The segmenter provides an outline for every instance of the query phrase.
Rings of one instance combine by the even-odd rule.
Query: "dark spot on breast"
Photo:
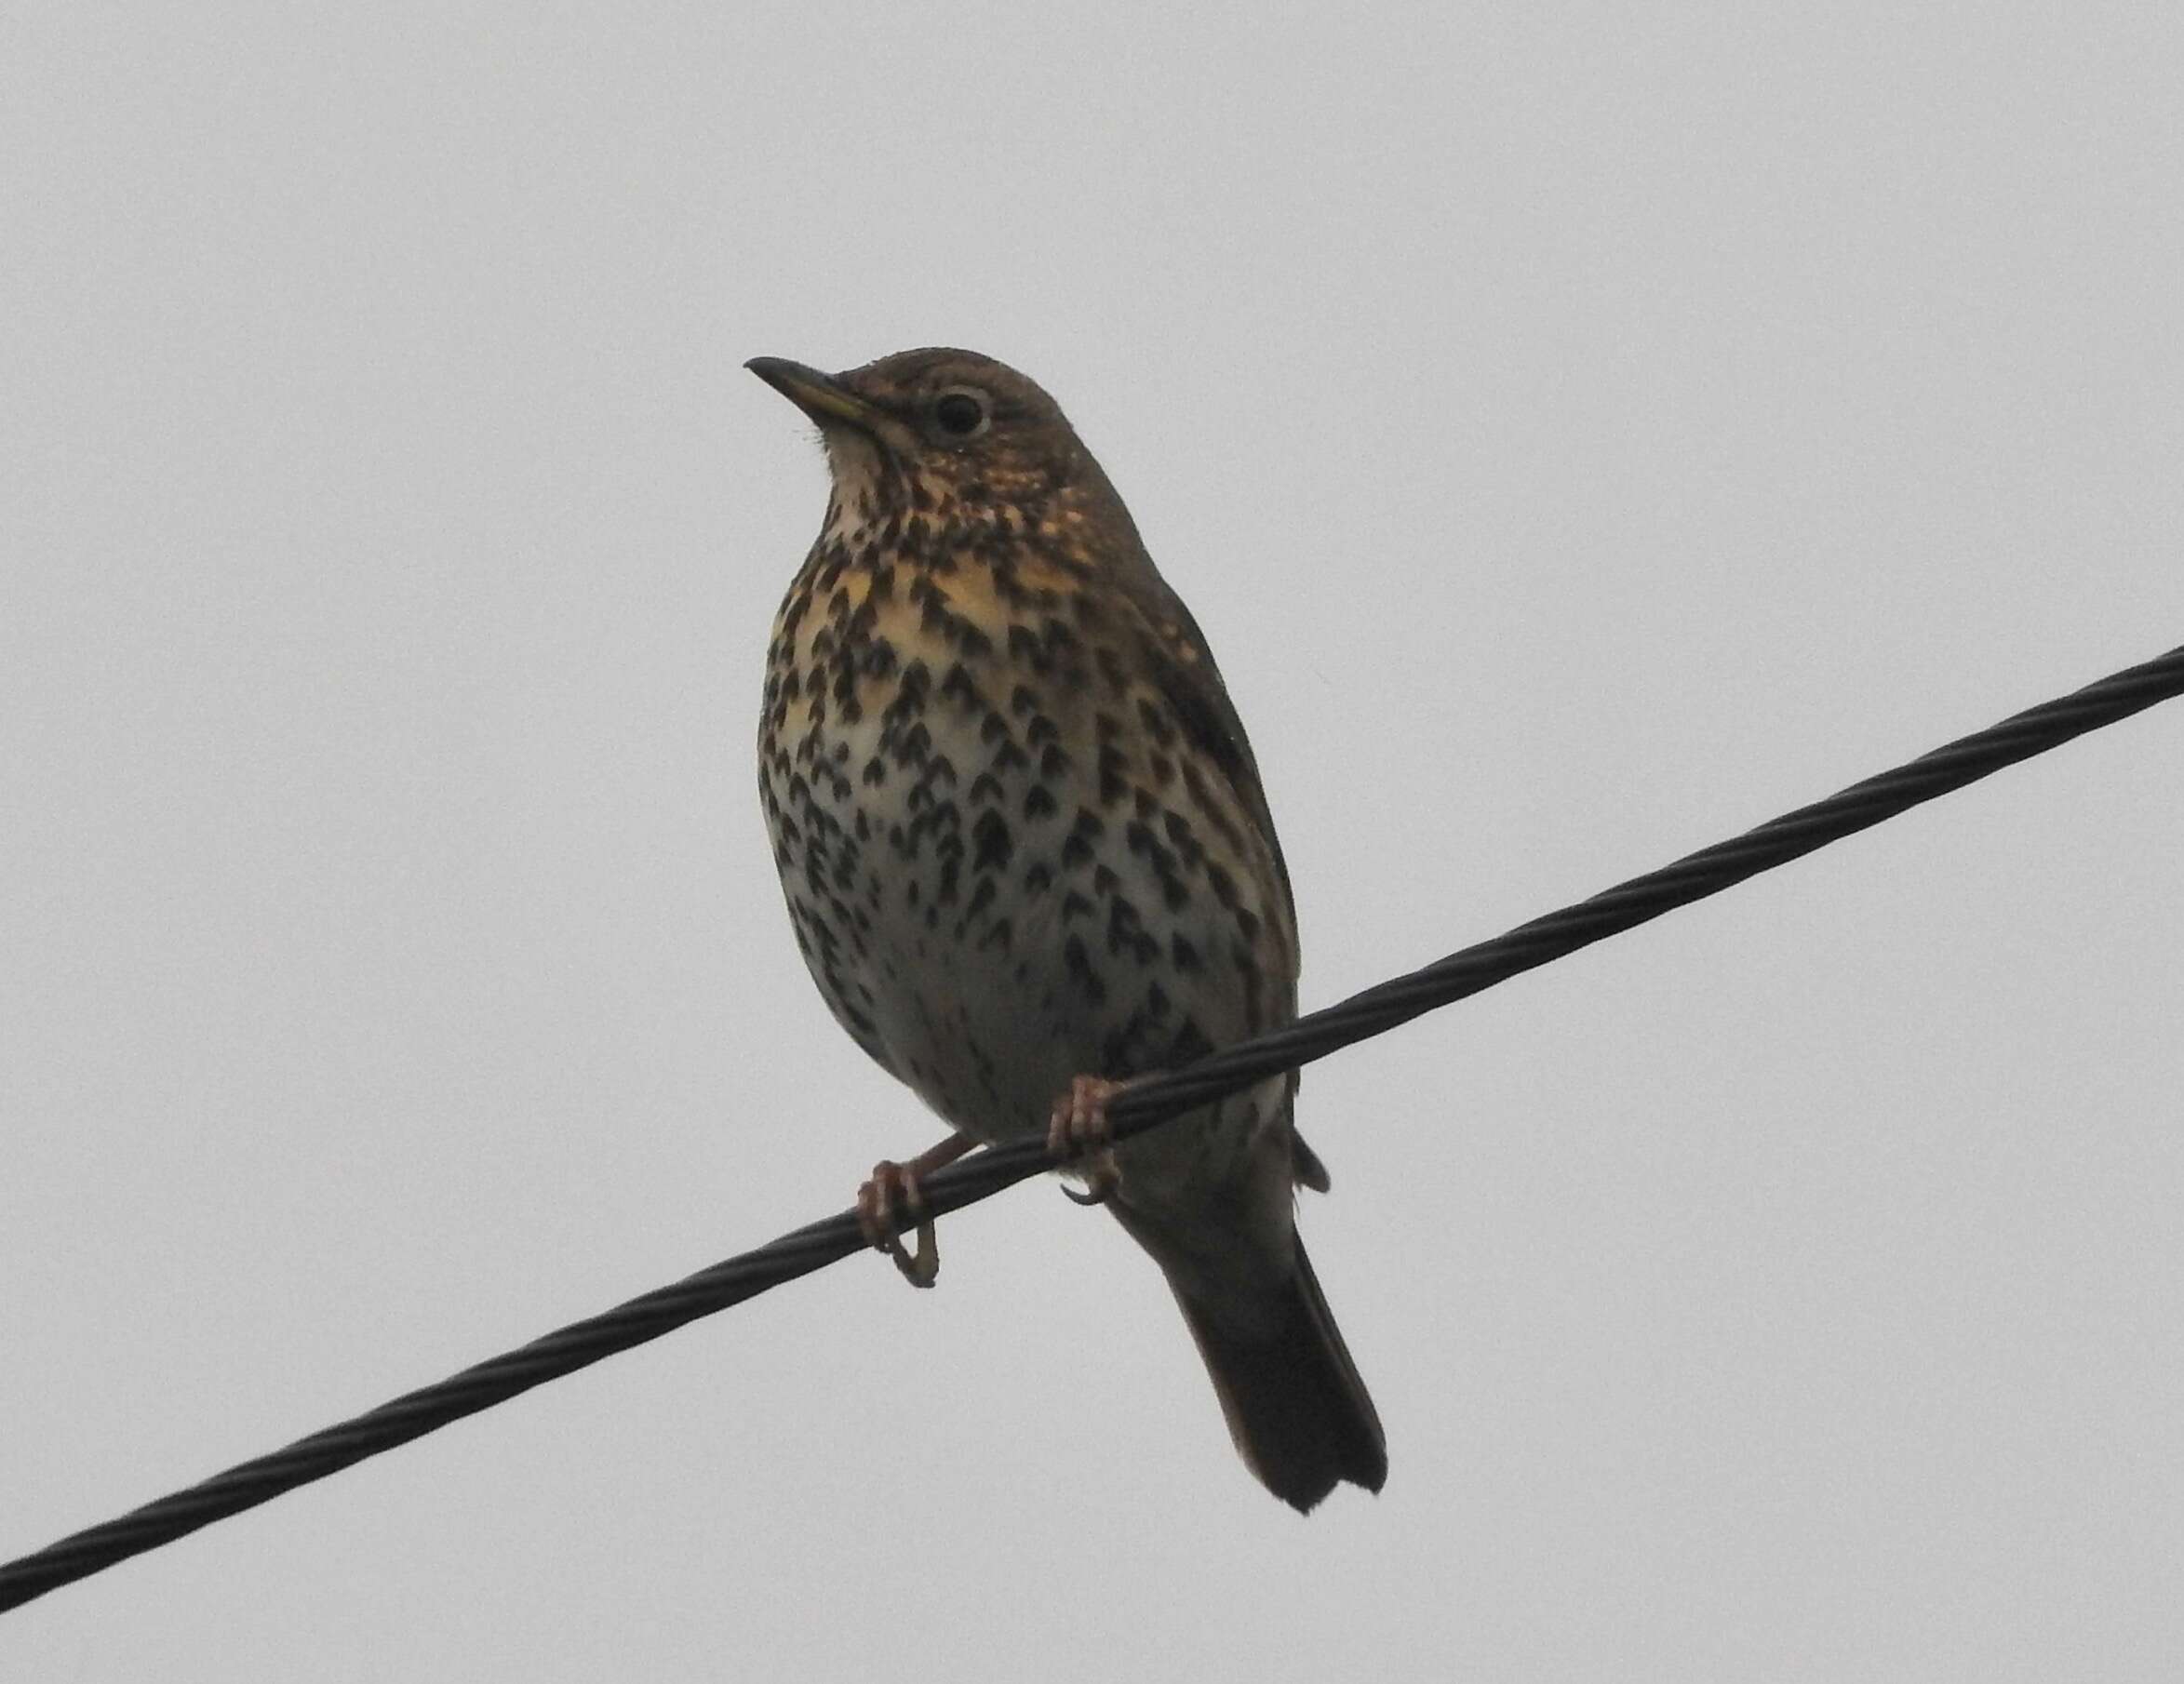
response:
[[[1087,998],[1096,1003],[1105,999],[1106,991],[1105,982],[1093,969],[1085,944],[1079,936],[1072,934],[1065,943],[1064,957],[1065,970]]]
[[[974,871],[984,871],[1006,866],[1012,853],[1012,841],[1009,826],[998,811],[990,808],[982,812],[971,832],[975,851],[972,862]]]
[[[1171,1043],[1169,1062],[1172,1067],[1182,1067],[1209,1056],[1215,1049],[1193,1019],[1186,1017],[1178,1027]]]
[[[1126,791],[1125,774],[1129,764],[1127,756],[1112,744],[1102,746],[1099,755],[1099,776],[1098,797],[1102,807],[1110,807],[1119,802]]]
[[[1126,824],[1124,833],[1126,844],[1132,854],[1146,858],[1157,873],[1164,876],[1174,875],[1177,865],[1175,854],[1156,837],[1148,824],[1142,820],[1134,820]]]
[[[1159,955],[1159,945],[1145,932],[1135,906],[1118,894],[1110,900],[1106,936],[1109,954],[1128,953],[1142,964],[1147,964]]]
[[[914,763],[922,763],[931,750],[931,734],[921,721],[902,733],[895,745],[893,754],[897,766],[907,766]]]

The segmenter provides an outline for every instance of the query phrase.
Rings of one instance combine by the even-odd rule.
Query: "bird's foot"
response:
[[[887,1253],[910,1285],[923,1289],[935,1285],[939,1265],[937,1240],[933,1221],[924,1204],[918,1178],[961,1156],[974,1143],[963,1136],[953,1136],[905,1164],[885,1159],[874,1167],[871,1176],[859,1188],[856,1199],[856,1218],[867,1242]],[[900,1237],[904,1228],[895,1212],[899,1201],[917,1235],[915,1250],[905,1249]]]
[[[1079,1205],[1093,1206],[1107,1203],[1121,1186],[1121,1172],[1113,1149],[1111,1126],[1106,1114],[1106,1103],[1129,1084],[1080,1075],[1073,1080],[1069,1091],[1056,1100],[1049,1121],[1048,1148],[1052,1157],[1082,1170],[1088,1185],[1081,1195],[1065,1186],[1065,1195]]]

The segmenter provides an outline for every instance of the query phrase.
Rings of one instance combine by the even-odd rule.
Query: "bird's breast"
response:
[[[1294,949],[1266,842],[1216,769],[1191,748],[1158,689],[1133,669],[1095,594],[1064,573],[965,565],[945,573],[829,555],[824,542],[784,604],[773,635],[760,736],[762,795],[799,943],[829,1005],[862,1045],[957,1127],[988,1140],[1044,1127],[1045,1108],[1077,1073],[1119,1076],[1173,1064],[1287,1018],[1293,1009]]]

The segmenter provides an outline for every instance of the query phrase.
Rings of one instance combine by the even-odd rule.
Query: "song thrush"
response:
[[[1047,1129],[1058,1156],[1092,1155],[1095,1194],[1164,1272],[1209,1370],[1233,1438],[1249,1467],[1277,1496],[1306,1511],[1342,1479],[1377,1490],[1386,1477],[1385,1437],[1295,1233],[1293,1187],[1326,1188],[1326,1170],[1293,1128],[1293,1075],[1101,1152],[1105,1102],[1119,1085],[1293,1019],[1298,952],[1291,889],[1251,747],[1198,625],[1155,568],[1122,501],[1053,401],[1024,375],[973,353],[936,348],[903,353],[837,376],[770,357],[747,365],[818,423],[833,477],[824,527],[781,607],[770,645],[759,742],[762,801],[799,946],[833,1012],[861,1047],[947,1121],[954,1134],[909,1164],[881,1163],[858,1198],[868,1233],[921,1285],[936,1266],[929,1224],[913,1257],[896,1239],[896,1206],[917,1207],[916,1177],[979,1144]]]

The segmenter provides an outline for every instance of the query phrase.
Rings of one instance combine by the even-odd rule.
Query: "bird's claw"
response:
[[[915,1169],[891,1160],[884,1160],[875,1166],[870,1178],[859,1189],[856,1207],[859,1224],[868,1243],[887,1253],[910,1285],[923,1290],[935,1286],[939,1266],[937,1237],[932,1218],[926,1209]],[[894,1208],[898,1196],[908,1214],[916,1234],[915,1250],[904,1249]]]
[[[1066,1197],[1079,1206],[1097,1207],[1109,1203],[1120,1185],[1119,1170],[1110,1151],[1101,1159],[1086,1167],[1088,1181],[1087,1191],[1080,1193],[1065,1185],[1061,1188]]]
[[[1120,1188],[1122,1176],[1113,1147],[1106,1104],[1126,1084],[1081,1075],[1074,1079],[1067,1093],[1057,1099],[1050,1117],[1048,1150],[1052,1158],[1081,1169],[1088,1183],[1082,1195],[1065,1185],[1064,1194],[1080,1206],[1107,1204]]]

